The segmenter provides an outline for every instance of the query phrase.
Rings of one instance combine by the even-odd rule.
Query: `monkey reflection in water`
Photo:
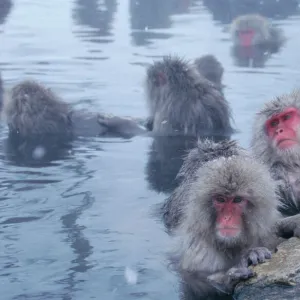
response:
[[[285,38],[283,32],[280,28],[273,26],[265,17],[255,14],[250,14],[248,15],[243,15],[236,18],[231,25],[231,33],[233,42],[232,55],[236,58],[239,65],[248,66],[252,60],[253,62],[253,67],[262,67],[267,59],[269,58],[272,53],[277,53],[284,43],[286,39]]]
[[[77,137],[115,136],[127,138],[145,131],[137,123],[129,119],[124,119],[117,117],[110,118],[110,121],[108,125],[101,124],[105,116],[95,113],[74,110],[71,106],[60,99],[53,91],[34,81],[27,80],[20,83],[13,87],[4,97],[3,110],[3,116],[7,123],[9,129],[8,148],[15,156],[20,156],[28,161],[36,162],[50,159],[70,148],[71,142]]]
[[[299,228],[299,218],[294,221],[294,229],[290,227],[289,222],[282,221],[277,207],[279,203],[276,191],[276,182],[272,179],[267,167],[258,161],[234,141],[225,141],[217,143],[208,140],[198,143],[197,147],[191,151],[185,160],[180,173],[183,183],[172,193],[164,207],[164,217],[165,223],[175,241],[175,249],[170,257],[172,265],[182,278],[182,292],[183,299],[212,299],[207,297],[225,296],[232,293],[235,286],[240,280],[244,280],[254,276],[253,270],[249,269],[249,265],[255,265],[271,258],[271,253],[283,239],[277,235],[283,230],[290,231],[291,235],[297,235],[295,228]]]

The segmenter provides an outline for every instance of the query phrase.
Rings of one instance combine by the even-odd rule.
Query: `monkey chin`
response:
[[[295,143],[292,145],[287,146],[289,147],[281,147],[275,146],[273,143],[273,148],[277,154],[285,163],[293,165],[296,162],[300,160],[300,147],[299,143]]]
[[[231,244],[231,243],[236,241],[239,240],[239,239],[241,235],[241,229],[239,228],[218,228],[216,231],[218,240],[223,243],[226,244]]]

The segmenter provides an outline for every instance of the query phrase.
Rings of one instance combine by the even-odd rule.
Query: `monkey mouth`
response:
[[[234,237],[238,236],[240,232],[240,228],[238,227],[221,227],[223,228],[218,228],[219,235],[223,237]]]
[[[297,144],[297,141],[293,139],[282,139],[277,142],[277,146],[282,149],[285,149],[293,146]]]

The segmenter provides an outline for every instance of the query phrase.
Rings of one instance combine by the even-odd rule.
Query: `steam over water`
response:
[[[9,160],[0,146],[0,219],[1,243],[0,266],[1,300],[45,299],[81,300],[90,299],[113,300],[148,299],[179,299],[177,278],[168,268],[165,253],[169,248],[169,239],[162,225],[153,215],[153,207],[165,199],[167,193],[158,193],[151,181],[156,174],[149,175],[148,161],[152,140],[145,137],[137,137],[130,140],[97,138],[86,141],[77,141],[67,157],[40,168],[26,167]],[[0,0],[0,68],[6,89],[26,78],[36,79],[50,87],[64,99],[79,108],[125,116],[147,117],[143,88],[146,65],[166,54],[173,53],[192,59],[208,53],[214,54],[224,66],[225,95],[233,109],[235,125],[241,132],[235,136],[243,146],[248,146],[253,117],[264,101],[300,86],[300,49],[299,31],[300,21],[294,1],[284,0],[284,8],[274,8],[271,0],[266,14],[283,29],[288,40],[279,53],[273,54],[261,61],[238,62],[231,56],[231,43],[227,25],[234,15],[240,14],[225,1],[175,0],[53,0],[49,1],[33,0],[15,0],[10,7],[10,0]],[[2,141],[7,135],[7,129],[4,125],[0,133]],[[36,155],[41,155],[43,149],[38,149]]]

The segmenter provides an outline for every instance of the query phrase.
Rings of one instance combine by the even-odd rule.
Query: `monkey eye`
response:
[[[240,196],[236,196],[235,198],[234,196],[233,203],[239,203],[243,201],[243,198]]]
[[[270,124],[271,126],[272,127],[276,127],[279,123],[279,121],[277,120],[273,120],[273,122],[272,120]]]
[[[220,203],[224,203],[226,201],[225,197],[221,196],[217,196],[216,195],[215,200]]]
[[[283,117],[284,122],[285,121],[291,118],[291,114],[289,112],[287,115],[286,113]]]

